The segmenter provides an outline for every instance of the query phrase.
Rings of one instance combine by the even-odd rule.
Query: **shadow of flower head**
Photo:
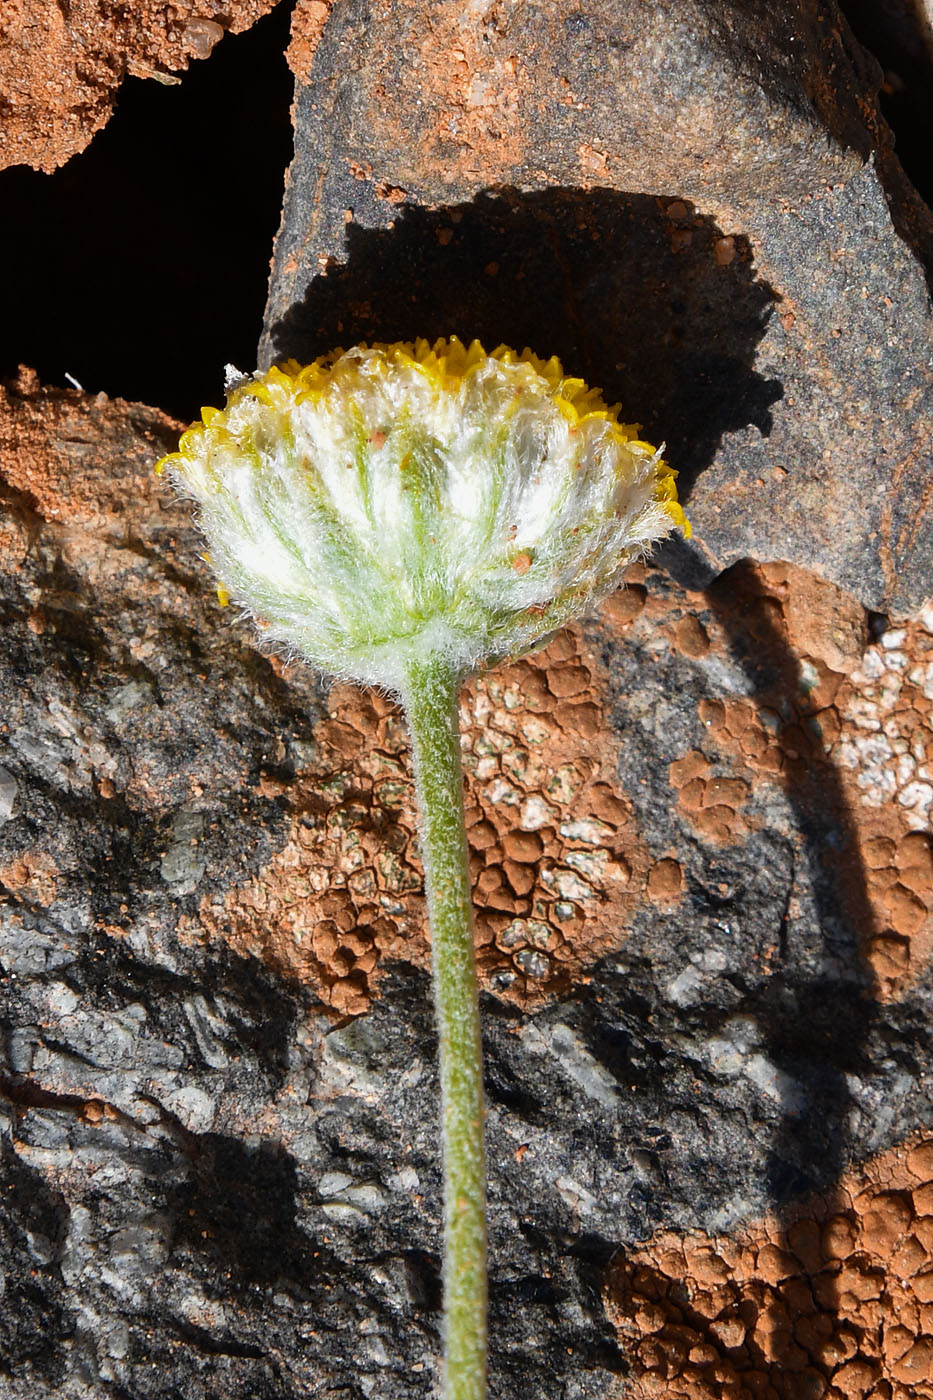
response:
[[[649,440],[666,442],[669,461],[679,470],[681,499],[688,500],[693,482],[712,459],[722,434],[753,424],[765,435],[771,428],[770,407],[783,391],[754,370],[755,351],[775,297],[769,286],[755,277],[748,243],[740,237],[724,237],[712,220],[678,198],[564,189],[527,195],[512,191],[483,195],[472,203],[433,210],[406,208],[386,230],[349,225],[346,262],[329,266],[271,331],[275,357],[308,361],[336,345],[458,334],[465,342],[476,336],[489,348],[501,342],[561,358],[567,371],[601,387],[609,401],[620,400],[624,416],[640,421]]]

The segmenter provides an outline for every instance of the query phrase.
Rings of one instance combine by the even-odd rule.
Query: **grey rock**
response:
[[[566,1075],[591,1099],[607,1108],[614,1108],[618,1102],[618,1094],[614,1078],[594,1057],[580,1038],[571,1027],[558,1023],[548,1028],[550,1034],[543,1034],[536,1022],[530,1022],[522,1036],[526,1046],[540,1045],[552,1054]]]
[[[910,612],[931,594],[933,519],[929,489],[931,310],[925,271],[933,241],[931,216],[904,178],[874,102],[881,72],[854,39],[835,3],[695,0],[673,7],[603,0],[489,8],[337,0],[296,103],[296,147],[274,259],[261,363],[288,356],[306,360],[339,344],[456,334],[559,354],[570,371],[600,385],[669,450],[696,533],[693,545],[672,546],[665,556],[684,582],[698,587],[739,558],[788,559],[821,571],[879,611]]]
[[[0,822],[9,820],[13,815],[18,795],[18,787],[15,777],[5,767],[0,767]]]
[[[173,818],[167,850],[161,861],[160,872],[166,883],[177,886],[180,894],[190,893],[196,888],[206,868],[205,863],[197,854],[197,848],[205,827],[205,819],[202,813],[183,808]]]

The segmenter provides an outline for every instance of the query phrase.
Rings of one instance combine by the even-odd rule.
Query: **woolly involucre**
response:
[[[292,360],[233,387],[224,410],[207,409],[163,463],[181,490],[196,499],[221,593],[246,606],[262,625],[264,639],[284,644],[328,672],[397,690],[409,664],[434,654],[464,674],[481,661],[518,654],[617,587],[627,564],[677,525],[689,530],[677,501],[673,471],[584,381],[566,376],[559,361],[499,348],[488,355],[475,340],[468,348],[453,339],[366,346],[335,352],[303,368]]]

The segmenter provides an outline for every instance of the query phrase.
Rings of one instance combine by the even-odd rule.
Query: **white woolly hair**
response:
[[[397,690],[411,662],[438,654],[463,674],[483,660],[521,653],[618,586],[627,564],[669,533],[677,520],[660,455],[602,412],[576,413],[556,385],[530,363],[500,355],[475,357],[467,372],[446,375],[409,357],[361,345],[316,373],[286,367],[244,382],[232,373],[227,409],[209,411],[166,462],[179,489],[194,498],[214,569],[225,591],[261,622],[261,636],[331,673]]]

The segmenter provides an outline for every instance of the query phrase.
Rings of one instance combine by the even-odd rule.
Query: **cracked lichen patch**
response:
[[[832,1191],[802,1204],[784,1220],[765,1219],[732,1236],[662,1232],[612,1265],[605,1301],[625,1355],[633,1360],[633,1374],[620,1393],[628,1400],[842,1400],[928,1400],[933,1394],[933,1139],[927,1134],[885,1153],[845,1175]]]
[[[915,620],[887,628],[864,653],[857,668],[848,675],[835,700],[841,728],[832,750],[840,765],[851,772],[864,804],[875,808],[894,802],[916,826],[928,826],[933,802],[933,604]]]
[[[479,971],[486,988],[523,1005],[564,991],[621,938],[633,911],[646,897],[650,861],[634,827],[632,808],[617,787],[615,745],[600,703],[601,683],[579,629],[567,628],[543,652],[474,679],[464,689],[460,715]],[[273,788],[289,804],[290,828],[285,844],[255,880],[202,902],[198,923],[186,919],[182,929],[185,939],[218,938],[309,984],[336,1012],[353,1015],[365,1011],[386,961],[401,958],[426,967],[429,955],[406,732],[398,707],[377,694],[338,684],[330,693],[327,718],[315,728],[319,754],[291,785]],[[662,879],[667,900],[673,887]]]
[[[683,757],[672,762],[669,768],[669,781],[677,793],[677,800],[687,819],[703,837],[717,844],[734,844],[746,834],[753,819],[747,818],[745,810],[751,787],[744,778],[716,774],[717,765],[699,750],[692,750]],[[717,702],[703,701],[700,707],[701,721],[710,722],[704,715],[711,711],[718,716]]]

